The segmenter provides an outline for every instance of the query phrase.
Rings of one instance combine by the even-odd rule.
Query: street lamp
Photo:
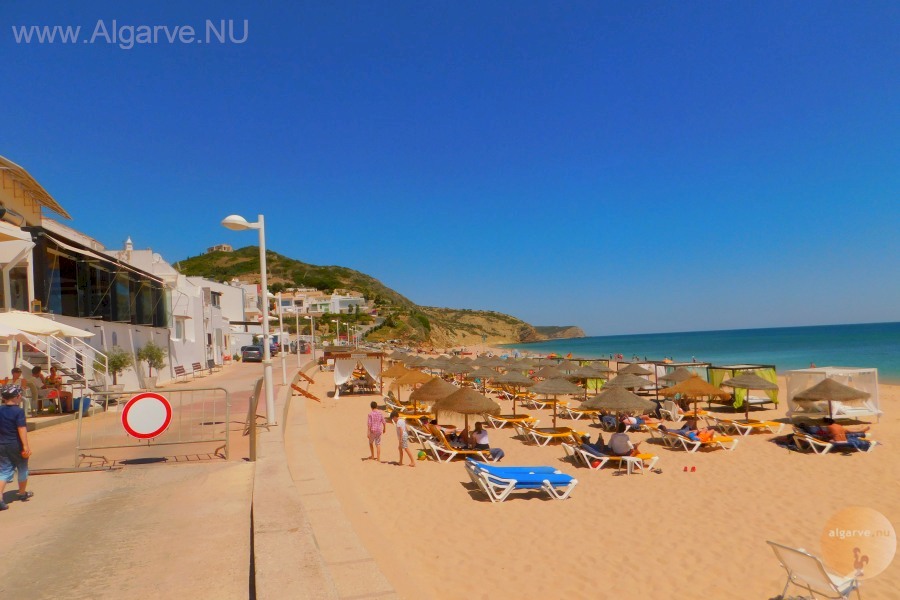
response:
[[[261,275],[261,285],[263,298],[262,307],[263,353],[263,371],[266,406],[266,417],[269,425],[278,425],[275,413],[274,390],[270,344],[268,298],[268,289],[264,219],[263,215],[258,215],[258,221],[254,223],[248,222],[244,217],[237,215],[229,215],[220,223],[226,228],[237,231],[248,230],[258,230],[259,234],[260,267]]]
[[[315,330],[315,320],[313,315],[308,315],[304,318],[311,320],[311,355],[313,363],[317,362],[316,361]]]
[[[287,385],[287,379],[286,375],[287,371],[286,362],[286,355],[284,351],[284,339],[283,316],[282,295],[280,291],[277,297],[278,305],[279,327],[279,341],[278,346],[282,364],[282,385]]]
[[[335,346],[339,345],[340,337],[340,323],[337,319],[332,319],[331,322],[336,324],[336,335],[335,340],[334,342]]]

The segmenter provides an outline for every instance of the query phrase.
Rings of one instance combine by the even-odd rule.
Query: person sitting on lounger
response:
[[[629,413],[621,419],[623,423],[635,430],[640,429],[643,425],[654,426],[659,424],[658,420],[652,419],[651,417],[644,415],[637,416],[632,413]]]
[[[858,449],[864,451],[868,450],[871,443],[863,438],[866,432],[870,429],[868,425],[847,427],[835,422],[832,418],[828,417],[823,420],[827,434],[827,440],[837,443],[845,443]]]
[[[632,443],[625,431],[626,427],[624,423],[619,423],[617,430],[611,437],[609,441],[609,448],[612,454],[619,456],[636,456],[639,452],[638,448],[640,443]]]
[[[589,435],[582,435],[580,446],[583,450],[595,455],[601,455],[608,454],[609,450],[605,445],[602,434],[598,434],[598,438],[595,443],[591,443]]]
[[[477,422],[471,435],[475,450],[488,450],[491,456],[494,461],[500,461],[505,455],[504,450],[497,448],[491,448],[489,444],[488,433],[483,427],[482,422]]]

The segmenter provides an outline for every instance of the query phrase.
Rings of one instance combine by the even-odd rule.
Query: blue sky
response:
[[[900,320],[900,8],[895,2],[228,2],[73,2],[6,1],[0,26],[4,81],[0,94],[4,114],[0,153],[27,168],[75,218],[70,224],[115,248],[128,236],[173,262],[218,243],[256,244],[255,234],[230,232],[218,224],[230,213],[266,216],[268,248],[309,263],[343,265],[371,274],[420,304],[498,310],[537,324],[576,324],[595,335]],[[86,44],[101,20],[107,31],[117,26],[193,26],[202,38],[206,20],[234,19],[238,38],[248,21],[245,43],[138,44],[127,50],[100,37]],[[15,43],[13,25],[82,26],[78,44]]]

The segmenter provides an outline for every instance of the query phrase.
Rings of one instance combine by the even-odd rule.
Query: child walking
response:
[[[386,426],[383,414],[378,408],[377,402],[373,401],[370,404],[371,410],[367,417],[367,434],[370,450],[370,460],[376,460],[381,463],[381,435],[386,431]]]
[[[390,416],[392,421],[395,425],[399,444],[399,459],[398,464],[402,466],[404,457],[404,450],[410,461],[410,467],[416,467],[414,457],[408,443],[408,434],[406,421],[399,418],[399,411],[393,410]]]

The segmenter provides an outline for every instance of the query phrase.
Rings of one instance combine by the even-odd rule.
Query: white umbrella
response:
[[[59,322],[27,312],[13,310],[5,313],[0,313],[0,324],[32,335],[85,338],[93,336],[93,333]]]
[[[35,343],[36,338],[16,328],[0,323],[0,339],[26,343]]]

